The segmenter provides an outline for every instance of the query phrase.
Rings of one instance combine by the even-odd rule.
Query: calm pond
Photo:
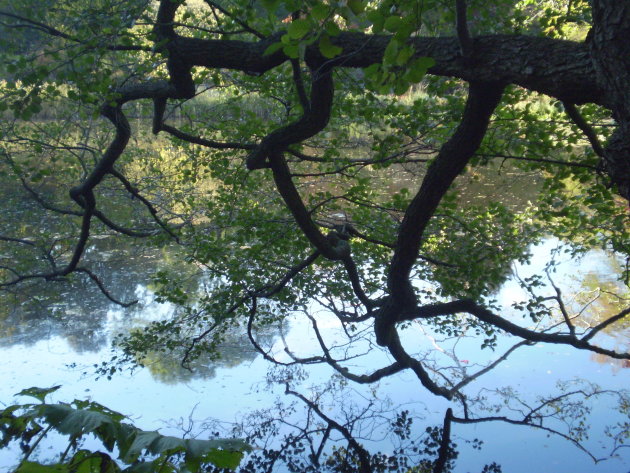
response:
[[[270,365],[252,349],[244,334],[232,333],[225,342],[224,358],[216,362],[199,361],[192,372],[180,368],[176,359],[146,360],[147,368],[115,374],[110,380],[95,375],[95,366],[112,357],[110,345],[114,335],[173,314],[174,306],[155,302],[147,277],[168,259],[168,254],[146,251],[122,252],[106,240],[95,241],[94,253],[98,249],[102,274],[113,282],[112,291],[126,299],[136,297],[140,303],[126,310],[112,304],[88,284],[36,286],[28,298],[17,299],[0,320],[0,402],[6,405],[17,401],[13,395],[25,387],[63,385],[51,398],[56,401],[90,399],[130,416],[135,425],[146,430],[159,429],[163,433],[180,435],[185,431],[203,436],[205,430],[234,424],[255,409],[274,409],[278,398],[287,405],[292,401],[283,394],[283,386],[268,383]],[[616,457],[594,465],[590,457],[568,441],[528,427],[489,423],[474,425],[454,425],[460,452],[454,472],[477,472],[492,461],[499,463],[505,472],[585,472],[628,473],[630,469],[630,448],[617,449]],[[465,389],[467,393],[499,389],[518,391],[518,402],[527,403],[544,394],[554,394],[557,381],[585,380],[607,390],[618,391],[630,387],[629,364],[568,347],[538,344],[517,349],[507,360]],[[429,394],[410,373],[404,372],[374,386],[354,386],[330,415],[341,415],[373,398],[383,403],[383,410],[409,410],[414,416],[413,428],[422,433],[427,425],[440,425],[448,402]],[[553,278],[570,299],[595,287],[615,287],[615,258],[600,252],[591,252],[578,260],[565,255]],[[287,342],[298,356],[318,353],[319,348],[308,318],[296,313],[281,328],[257,334],[262,343],[280,354]],[[585,445],[597,457],[606,457],[614,446],[604,433],[607,426],[630,421],[615,410],[615,396],[598,398],[587,417],[591,425]],[[456,355],[462,369],[472,369],[493,356],[490,350],[479,351],[479,340],[465,339],[458,341]],[[514,273],[521,277],[540,272],[559,243],[550,239],[534,247],[530,266],[515,265]],[[497,303],[507,306],[526,296],[513,276],[496,294]],[[601,337],[600,342],[620,350],[629,350],[630,330],[626,323],[622,328]],[[298,386],[306,394],[309,386],[326,383],[332,374],[331,368],[317,365],[308,368],[309,377]],[[368,372],[387,361],[382,354],[372,353],[356,360],[354,372]],[[314,309],[322,332],[332,340],[340,329],[331,315]],[[429,333],[413,342],[429,353],[443,351],[445,346]],[[379,440],[379,431],[386,428],[382,422],[371,426],[373,440],[365,443],[387,452],[393,448],[387,440]],[[0,472],[16,462],[9,451],[0,451]],[[501,338],[496,353],[503,353],[513,342]],[[480,451],[465,442],[477,438],[484,442]],[[305,407],[297,403],[296,418]],[[582,317],[588,322],[587,311]],[[208,423],[212,418],[220,423]]]

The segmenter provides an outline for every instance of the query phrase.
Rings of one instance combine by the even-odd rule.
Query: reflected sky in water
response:
[[[115,375],[112,379],[95,379],[94,366],[111,357],[110,344],[114,334],[148,322],[169,317],[174,309],[171,305],[154,303],[145,272],[159,267],[160,255],[144,255],[126,259],[137,270],[130,270],[112,253],[106,275],[127,297],[136,297],[140,304],[128,310],[114,306],[79,280],[67,288],[61,300],[50,291],[53,302],[48,304],[45,295],[36,300],[22,300],[6,314],[0,333],[0,403],[13,403],[12,395],[25,387],[63,385],[51,398],[56,401],[88,398],[131,416],[136,425],[147,430],[160,428],[163,433],[178,433],[164,426],[172,420],[192,418],[199,422],[211,417],[232,423],[251,410],[271,406],[281,390],[266,388],[268,363],[254,353],[242,334],[235,334],[226,341],[230,347],[224,360],[216,362],[199,361],[195,373],[179,371],[175,360],[154,360],[158,366]],[[547,437],[546,433],[521,427],[485,424],[473,426],[455,425],[455,436],[470,438],[477,437],[485,441],[481,452],[469,449],[462,451],[455,472],[479,471],[490,460],[502,464],[504,472],[628,473],[630,469],[630,449],[620,451],[621,458],[594,465],[587,456],[561,439]],[[553,393],[558,379],[584,378],[610,390],[629,388],[630,373],[626,363],[567,347],[540,344],[519,349],[491,373],[468,386],[466,392],[510,386],[520,391],[523,400],[533,400],[541,393]],[[573,297],[575,305],[582,304],[596,282],[617,286],[617,282],[610,277],[617,262],[608,256],[593,252],[577,261],[563,254],[564,261],[551,276],[564,293]],[[430,423],[440,423],[448,402],[430,395],[409,372],[404,372],[380,383],[376,394],[381,398],[390,397],[393,404],[416,410]],[[299,356],[317,353],[318,346],[308,319],[296,313],[285,325],[287,342]],[[464,339],[458,343],[455,354],[463,367],[469,369],[493,356],[491,351],[479,352],[479,339]],[[535,249],[531,265],[516,267],[516,273],[521,277],[541,271],[558,242],[548,240]],[[504,315],[510,315],[510,303],[526,296],[513,278],[496,295],[497,302],[505,307]],[[366,372],[392,362],[385,353],[374,351],[354,362],[353,371]],[[600,337],[601,341],[620,350],[628,350],[629,326],[626,322],[621,328]],[[429,350],[442,343],[429,333],[408,333],[405,345],[417,344],[420,350]],[[333,341],[339,332],[337,321],[323,311],[316,314],[323,334]],[[611,420],[611,407],[603,403],[596,406],[592,416],[594,433]],[[323,382],[333,373],[326,365],[309,367],[310,378],[305,384]],[[276,332],[265,335],[264,342],[280,354],[284,348]],[[600,436],[596,434],[588,445],[601,455]],[[514,342],[500,338],[496,353],[504,351]],[[12,461],[5,452],[0,452],[0,471]],[[601,316],[585,313],[585,323],[596,323]],[[143,258],[144,281],[134,258]],[[417,429],[423,430],[426,424],[418,421]]]

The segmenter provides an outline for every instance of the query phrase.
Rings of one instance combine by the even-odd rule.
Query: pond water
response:
[[[96,242],[103,267],[115,291],[127,300],[136,297],[140,303],[129,309],[117,307],[80,280],[69,286],[35,287],[29,298],[17,298],[0,323],[0,402],[6,405],[16,401],[13,395],[25,387],[63,385],[51,398],[56,401],[90,399],[130,416],[135,425],[147,430],[158,429],[163,433],[180,434],[194,421],[193,432],[202,430],[208,418],[228,424],[236,422],[252,410],[273,408],[278,398],[285,399],[282,386],[268,385],[269,363],[253,351],[243,334],[233,333],[226,341],[224,358],[216,362],[199,362],[192,373],[179,367],[177,360],[155,360],[143,369],[115,374],[111,380],[96,376],[94,367],[112,356],[110,344],[114,335],[153,320],[168,317],[176,308],[155,302],[147,277],[150,272],[159,268],[168,255],[139,251],[131,255],[117,252],[114,245],[105,240]],[[504,472],[585,472],[628,473],[630,469],[630,448],[618,449],[616,457],[594,465],[589,456],[567,441],[539,430],[496,423],[453,426],[461,450],[454,472],[476,472],[492,460],[502,465]],[[615,392],[630,387],[628,363],[568,347],[539,344],[514,351],[507,360],[465,389],[467,393],[486,392],[507,386],[517,392],[520,405],[534,402],[538,395],[557,392],[557,381],[583,379]],[[359,405],[372,395],[394,409],[405,408],[416,414],[415,428],[422,432],[427,425],[440,425],[448,402],[430,395],[409,372],[385,379],[376,388],[355,386],[344,401]],[[618,263],[613,256],[591,251],[579,260],[565,254],[552,278],[574,305],[585,304],[581,296],[597,287],[620,288],[612,276]],[[452,348],[462,369],[474,370],[475,366],[506,350],[514,341],[500,338],[496,352],[479,351],[479,340],[462,339],[455,348],[428,332],[418,339],[418,333],[410,331],[403,342],[416,344],[437,357]],[[279,354],[284,348],[282,337],[301,356],[319,352],[309,320],[297,313],[281,328],[258,334],[263,343]],[[598,457],[608,455],[612,446],[604,434],[606,426],[629,421],[615,410],[615,396],[603,396],[594,402],[589,416],[591,438],[583,443]],[[514,267],[520,278],[540,272],[559,243],[549,239],[533,249],[531,265]],[[627,323],[595,341],[627,352],[630,344],[630,329]],[[508,308],[513,301],[527,297],[513,276],[496,294],[497,303]],[[374,350],[354,362],[353,370],[366,373],[391,361],[385,354]],[[332,316],[314,308],[322,334],[332,341],[340,330]],[[305,393],[311,384],[325,383],[333,372],[326,366],[313,366],[301,387]],[[15,461],[11,451],[0,451],[0,471],[6,471]],[[480,438],[484,443],[482,450],[471,448],[463,439]],[[365,443],[387,451],[389,444],[376,440]],[[350,407],[337,405],[331,415],[344,413]],[[373,426],[374,439],[384,427],[383,423]],[[582,318],[589,323],[587,312]]]

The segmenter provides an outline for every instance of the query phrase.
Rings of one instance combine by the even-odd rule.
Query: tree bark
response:
[[[605,92],[604,102],[608,104],[617,123],[617,127],[604,150],[604,168],[621,195],[630,201],[630,3],[613,0],[594,0],[592,7],[594,24],[590,37],[591,54],[599,88]]]

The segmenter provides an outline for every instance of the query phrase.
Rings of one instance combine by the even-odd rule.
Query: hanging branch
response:
[[[242,27],[246,31],[250,33],[260,39],[265,39],[265,35],[259,32],[243,21],[224,8],[216,2],[209,0],[204,0],[206,4],[210,6],[213,9],[215,9],[230,18]]]
[[[40,31],[50,36],[57,37],[86,46],[93,47],[93,43],[94,37],[87,40],[82,39],[63,32],[46,24],[6,11],[0,9],[0,16],[2,16],[25,22],[24,24],[2,24],[5,26],[15,28],[28,28]],[[138,51],[151,52],[153,48],[135,45],[110,45],[112,44],[103,45],[99,44],[97,48],[103,48],[112,51]]]
[[[300,63],[298,59],[291,59],[291,63],[293,74],[293,79],[296,89],[299,100],[302,106],[303,110],[307,111],[311,106],[307,96],[302,75],[302,72],[300,67]]]
[[[451,408],[448,408],[445,414],[443,423],[442,432],[438,453],[438,457],[434,464],[432,473],[443,473],[448,460],[451,432],[451,425],[453,418],[453,413]]]
[[[325,361],[328,364],[344,377],[360,384],[368,384],[376,382],[386,377],[402,371],[407,368],[402,363],[396,362],[393,363],[388,366],[378,369],[369,374],[357,375],[351,372],[345,367],[339,364],[332,356],[318,328],[315,318],[307,314],[315,333],[319,344],[324,354]]]
[[[471,58],[473,50],[473,46],[467,23],[467,0],[456,0],[456,29],[462,57],[466,59]]]
[[[111,301],[116,304],[125,308],[135,305],[139,301],[135,300],[128,302],[123,302],[119,300],[112,296],[98,276],[88,269],[82,267],[78,267],[74,272],[80,272],[86,274],[99,288],[104,295]]]
[[[572,103],[564,101],[562,103],[567,114],[576,125],[584,134],[587,138],[594,152],[601,158],[605,158],[605,152],[600,142],[596,132],[586,121],[580,113],[576,106]]]

